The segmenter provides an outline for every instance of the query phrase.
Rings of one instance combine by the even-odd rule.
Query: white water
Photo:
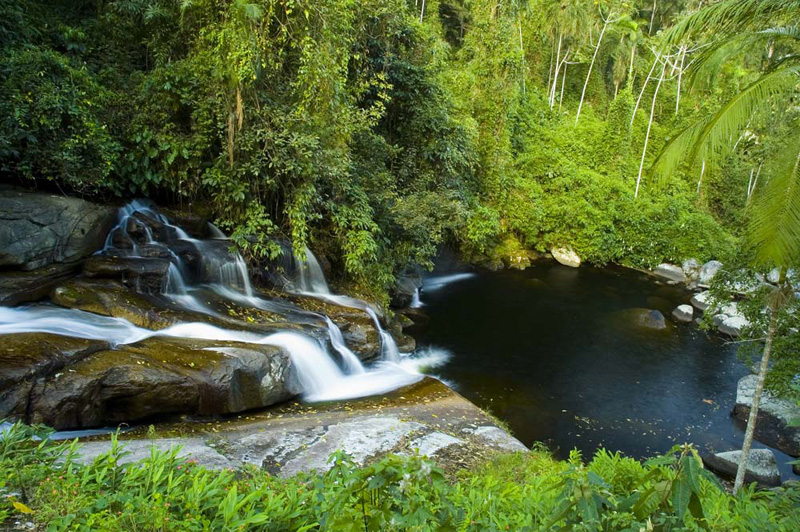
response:
[[[420,296],[420,292],[419,288],[416,288],[412,296],[412,298],[411,302],[409,306],[411,308],[420,308],[424,306],[424,305],[421,300]]]
[[[295,332],[280,332],[265,336],[250,332],[224,329],[201,322],[180,323],[158,332],[141,328],[124,319],[102,316],[78,310],[45,305],[14,308],[0,307],[0,334],[36,332],[107,341],[113,346],[135,343],[151,337],[167,337],[201,339],[216,342],[231,341],[275,345],[287,351],[293,362],[306,399],[310,401],[336,400],[381,394],[415,382],[422,378],[421,369],[441,364],[447,357],[440,352],[431,352],[415,356],[401,356],[394,340],[381,326],[377,314],[363,301],[331,293],[319,263],[311,251],[306,248],[306,260],[298,269],[300,293],[317,297],[338,305],[362,309],[369,314],[381,336],[382,361],[367,370],[346,344],[340,330],[328,317],[306,312],[309,316],[324,319],[331,344],[341,357],[344,368],[340,368],[322,344],[309,336]],[[173,225],[148,202],[137,200],[120,209],[118,224],[109,234],[103,251],[130,257],[139,257],[139,249],[134,239],[127,233],[128,219],[138,211],[174,230],[176,238],[193,243],[200,255],[201,265],[215,282],[207,287],[236,304],[277,312],[286,312],[290,305],[261,298],[254,294],[245,262],[239,254],[216,253],[203,241],[192,238],[182,229]],[[164,247],[172,258],[164,289],[167,298],[187,310],[211,315],[216,314],[191,294],[192,287],[186,280],[186,269],[180,257],[164,243],[155,242],[149,229],[143,224],[146,243]],[[131,249],[115,249],[114,232],[122,232],[133,244]],[[213,237],[223,239],[225,235],[211,224]]]
[[[460,273],[430,278],[425,279],[424,284],[425,291],[428,292],[439,290],[450,284],[469,279],[476,275],[473,273]]]

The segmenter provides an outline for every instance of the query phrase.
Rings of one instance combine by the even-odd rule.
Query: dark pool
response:
[[[657,284],[651,276],[623,268],[568,268],[553,262],[540,262],[525,271],[478,272],[453,278],[454,271],[437,271],[426,279],[422,300],[429,322],[414,332],[420,346],[445,348],[453,354],[448,363],[434,371],[463,395],[507,422],[516,436],[528,445],[541,440],[562,458],[574,447],[589,457],[600,445],[639,459],[667,451],[675,443],[692,442],[705,450],[725,451],[741,447],[743,428],[730,417],[738,379],[747,374],[747,368],[736,357],[737,346],[689,325],[669,325],[665,332],[641,328],[630,309],[642,308],[659,309],[668,319],[676,305],[688,302],[689,296],[683,289]],[[781,463],[784,479],[791,475],[791,467]],[[791,460],[779,453],[779,462]]]

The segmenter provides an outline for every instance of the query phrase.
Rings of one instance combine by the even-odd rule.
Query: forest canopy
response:
[[[674,27],[703,2],[686,0],[584,2],[577,0],[69,0],[0,0],[0,168],[4,181],[109,199],[137,196],[207,211],[254,262],[280,253],[276,239],[289,239],[297,252],[307,244],[331,261],[341,281],[379,295],[406,269],[430,266],[438,248],[446,243],[473,260],[494,267],[524,262],[530,253],[570,245],[587,262],[651,266],[663,261],[720,258],[734,250],[753,190],[768,178],[770,154],[779,153],[787,131],[797,128],[797,112],[790,105],[767,117],[756,116],[724,156],[681,161],[665,179],[655,177],[652,165],[670,139],[753,80],[760,70],[794,51],[774,38],[741,46],[721,59],[713,80],[691,75],[695,60],[712,61],[696,41],[673,41]]]

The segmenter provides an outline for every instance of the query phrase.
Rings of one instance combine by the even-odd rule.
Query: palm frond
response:
[[[794,264],[800,256],[800,134],[797,134],[792,146],[783,161],[777,165],[766,183],[759,191],[751,208],[751,218],[748,226],[747,241],[755,251],[756,266],[771,267],[788,267]]]
[[[652,166],[652,170],[661,182],[675,172],[682,163],[692,164],[700,156],[710,162],[720,155],[729,152],[740,132],[747,127],[756,112],[767,109],[778,100],[793,94],[800,79],[800,65],[791,64],[767,73],[733,97],[712,116],[683,130],[667,144]]]
[[[716,35],[729,35],[751,30],[760,26],[769,16],[773,21],[775,17],[796,17],[800,9],[800,0],[724,0],[718,3],[710,5],[686,17],[672,28],[665,35],[665,43],[670,44],[676,44],[687,39],[711,32]]]

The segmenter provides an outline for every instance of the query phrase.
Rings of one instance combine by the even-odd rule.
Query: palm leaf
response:
[[[732,98],[712,116],[689,127],[682,131],[668,143],[653,164],[652,170],[660,180],[664,180],[675,172],[682,163],[692,164],[700,156],[711,162],[717,157],[730,151],[740,132],[745,129],[756,112],[767,109],[778,100],[794,93],[800,76],[800,65],[793,64],[782,67],[765,74]]]
[[[751,218],[748,226],[747,241],[755,251],[756,266],[769,267],[788,267],[800,257],[800,133],[794,140],[793,146],[786,152],[789,156],[777,166],[767,182],[759,191],[751,208]]]

